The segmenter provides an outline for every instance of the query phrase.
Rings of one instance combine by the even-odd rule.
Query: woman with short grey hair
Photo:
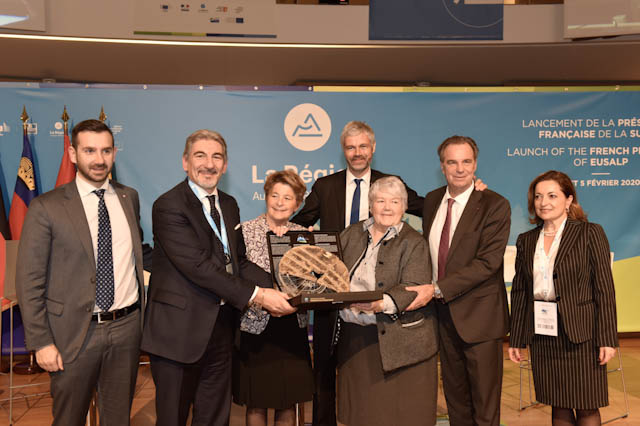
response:
[[[338,420],[347,426],[396,425],[434,425],[436,421],[437,377],[436,355],[438,348],[436,328],[437,324],[434,306],[430,304],[416,311],[404,312],[416,296],[416,292],[408,291],[404,287],[430,282],[431,275],[428,246],[421,234],[401,221],[407,206],[407,192],[401,180],[393,175],[375,181],[369,191],[369,203],[372,217],[348,227],[341,234],[344,261],[350,272],[350,291],[381,290],[384,294],[382,299],[369,303],[358,303],[340,311],[336,324],[336,337],[338,364]]]

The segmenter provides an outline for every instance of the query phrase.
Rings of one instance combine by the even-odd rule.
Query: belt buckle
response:
[[[115,311],[111,312],[98,312],[98,321],[97,319],[98,324],[102,324],[108,322],[106,321],[114,320],[115,318]],[[111,316],[111,318],[102,319],[103,313],[105,316]]]

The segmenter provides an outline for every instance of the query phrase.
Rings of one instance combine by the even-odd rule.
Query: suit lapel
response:
[[[73,181],[65,187],[65,199],[63,203],[76,234],[93,266],[95,267],[96,262],[95,260],[92,240],[90,230],[84,209],[75,181]],[[98,202],[98,198],[96,196],[96,203]]]
[[[471,227],[481,207],[482,193],[479,191],[473,190],[465,207],[455,230],[449,250],[447,258],[449,259],[461,241],[463,236]]]
[[[227,235],[229,253],[232,258],[235,258],[234,253],[236,253],[235,246],[235,230],[233,229],[235,225],[231,223],[231,218],[233,215],[233,211],[231,199],[226,196],[223,192],[219,190],[218,192],[220,200],[220,205],[225,224],[225,228]]]
[[[205,216],[205,213],[203,209],[203,205],[194,193],[189,185],[187,179],[183,183],[183,192],[186,199],[186,203],[187,207],[191,214],[195,219],[195,225],[199,226],[201,231],[205,233],[205,235],[210,236],[213,232]]]
[[[118,196],[118,199],[125,214],[131,235],[135,258],[142,261],[141,242],[140,230],[139,230],[137,218],[135,213],[132,201],[118,184],[112,181],[111,184]]]
[[[346,170],[344,170],[335,174],[336,178],[333,187],[335,199],[333,200],[326,200],[326,201],[335,205],[337,210],[337,217],[339,217],[339,223],[344,224],[346,212],[346,200],[345,202],[346,194]]]
[[[435,192],[432,196],[428,198],[428,202],[425,202],[425,207],[424,212],[423,223],[427,225],[426,228],[423,225],[423,234],[428,240],[432,224],[439,206],[446,192],[446,187],[442,187]]]
[[[386,176],[385,174],[376,170],[371,169],[371,175],[369,187],[370,188],[373,183],[377,180]],[[371,210],[369,207],[368,217],[372,217]]]
[[[578,239],[580,232],[581,228],[577,222],[567,219],[565,227],[563,231],[555,262],[554,263],[554,269],[557,269],[557,265],[560,265],[569,252],[571,252],[573,247]]]
[[[533,265],[535,256],[535,252],[540,230],[541,230],[541,227],[538,227],[533,230],[527,233],[524,239],[523,244],[523,251],[522,255],[524,256],[524,271],[530,274],[533,274]]]

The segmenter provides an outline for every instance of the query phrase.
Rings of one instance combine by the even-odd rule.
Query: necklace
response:
[[[544,228],[543,230],[543,234],[546,236],[552,236],[556,235],[557,231],[544,231]]]

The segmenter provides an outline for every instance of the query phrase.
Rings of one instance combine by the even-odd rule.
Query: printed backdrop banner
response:
[[[640,88],[581,88],[561,89],[539,88],[439,88],[435,89],[314,87],[257,89],[243,88],[164,86],[134,86],[6,83],[0,86],[0,155],[2,188],[13,188],[22,147],[22,129],[19,117],[24,104],[30,117],[29,136],[33,147],[36,176],[43,192],[53,189],[62,155],[64,133],[60,117],[66,104],[72,125],[86,118],[97,118],[102,105],[117,143],[117,180],[140,191],[141,216],[146,242],[152,242],[151,213],[152,201],[186,177],[180,162],[186,136],[198,128],[218,130],[226,139],[229,147],[229,167],[220,187],[237,198],[243,221],[264,213],[263,181],[270,171],[288,168],[298,171],[310,190],[315,179],[346,167],[339,143],[341,129],[349,120],[365,120],[375,129],[377,142],[373,168],[399,175],[421,195],[444,184],[436,149],[441,141],[454,134],[473,136],[480,148],[477,174],[493,189],[509,199],[512,209],[512,224],[505,273],[508,282],[512,277],[516,235],[529,229],[526,192],[530,181],[540,173],[554,168],[570,174],[577,187],[579,199],[592,221],[604,225],[614,257],[620,331],[640,331],[640,315],[633,303],[640,299],[637,275],[640,270],[640,224],[637,217],[640,198]],[[420,229],[420,220],[410,216],[409,224]]]

